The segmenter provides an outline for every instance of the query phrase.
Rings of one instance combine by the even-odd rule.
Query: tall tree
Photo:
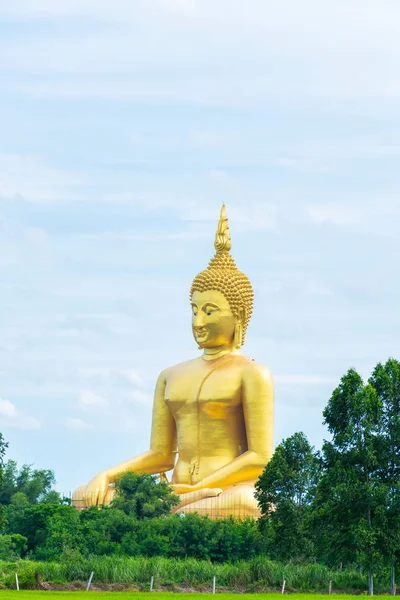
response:
[[[8,446],[8,445],[5,441],[2,434],[0,432],[0,485],[2,481],[4,462],[4,458],[6,450]]]
[[[304,558],[312,556],[313,548],[307,525],[310,505],[313,498],[318,479],[320,462],[319,458],[303,433],[299,431],[278,445],[272,458],[256,483],[256,495],[262,514],[260,525],[269,537],[269,553],[278,560],[289,560],[295,558]]]
[[[8,445],[5,441],[1,433],[0,434],[0,490],[2,489],[4,480],[4,458],[6,450],[8,446]],[[3,516],[4,512],[0,501],[0,525],[2,524],[3,520]]]
[[[391,592],[394,593],[395,587],[395,566],[400,554],[400,362],[394,359],[389,359],[384,365],[380,363],[376,366],[369,380],[379,396],[382,406],[382,432],[378,470],[381,483],[385,491],[381,511],[381,545],[383,553],[388,557],[391,565]]]
[[[36,504],[40,502],[47,502],[51,498],[52,502],[56,503],[60,503],[61,499],[58,493],[52,490],[55,480],[54,473],[50,470],[43,469],[41,470],[33,469],[31,465],[23,465],[19,470],[16,461],[9,460],[4,464],[3,475],[3,481],[0,490],[0,504],[6,505],[15,503],[19,505],[23,504],[25,499],[25,503],[32,504]]]
[[[323,414],[325,421],[332,436],[332,441],[324,443],[323,450],[324,473],[318,486],[313,512],[315,529],[318,533],[316,542],[319,547],[319,552],[330,562],[354,562],[355,557],[367,570],[369,578],[369,593],[373,594],[373,570],[379,559],[378,543],[379,529],[377,514],[382,501],[381,490],[377,477],[379,447],[381,442],[382,404],[376,390],[369,384],[365,386],[361,377],[354,369],[350,369],[342,378],[339,385],[334,391]]]
[[[137,474],[133,472],[128,472],[119,476],[115,483],[116,493],[111,505],[125,512],[125,513],[138,519],[161,516],[168,514],[173,507],[179,504],[179,497],[173,493],[168,483],[163,481],[157,482],[156,477],[148,474]]]

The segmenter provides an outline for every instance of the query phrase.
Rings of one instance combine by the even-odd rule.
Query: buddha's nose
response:
[[[199,330],[203,329],[204,325],[204,317],[201,315],[199,314],[195,316],[193,320],[193,327],[196,331]]]

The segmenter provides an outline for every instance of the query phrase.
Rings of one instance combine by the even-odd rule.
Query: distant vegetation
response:
[[[371,592],[374,574],[376,588],[393,588],[400,551],[400,362],[391,359],[385,364],[378,364],[367,383],[352,368],[344,375],[329,400],[323,414],[330,438],[317,453],[302,432],[296,433],[277,446],[273,457],[256,484],[257,494],[262,516],[258,521],[229,519],[214,521],[198,515],[170,515],[170,510],[176,501],[168,486],[151,476],[129,473],[120,477],[113,506],[78,511],[54,490],[54,474],[47,470],[35,470],[26,464],[19,469],[14,461],[3,462],[6,444],[0,434],[0,560],[9,562],[0,567],[0,584],[7,585],[16,561],[25,585],[32,585],[32,573],[47,581],[67,581],[86,578],[89,571],[94,570],[99,581],[142,583],[153,575],[166,582],[182,585],[184,581],[200,585],[217,573],[221,584],[228,587],[264,584],[265,588],[280,586],[284,577],[289,587],[301,590],[326,590],[329,580],[340,589],[365,589],[367,580]]]

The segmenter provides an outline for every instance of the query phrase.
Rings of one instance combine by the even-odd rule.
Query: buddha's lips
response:
[[[207,330],[202,330],[204,331],[196,331],[195,334],[197,338],[204,337],[206,334],[207,336]]]

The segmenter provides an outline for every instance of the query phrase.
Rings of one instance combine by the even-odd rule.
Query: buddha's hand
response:
[[[205,498],[214,497],[219,496],[222,492],[222,488],[206,488],[198,489],[195,485],[173,484],[171,487],[174,493],[180,496],[180,504],[174,509],[176,510],[182,507]]]
[[[85,500],[86,507],[94,506],[103,504],[105,500],[108,490],[110,482],[109,478],[105,470],[97,475],[90,481],[86,487],[84,496]]]
[[[85,497],[86,485],[81,485],[73,492],[72,499],[72,503],[75,508],[80,509],[86,508]]]

